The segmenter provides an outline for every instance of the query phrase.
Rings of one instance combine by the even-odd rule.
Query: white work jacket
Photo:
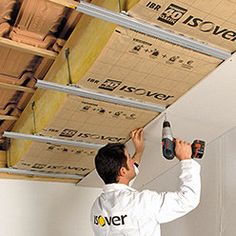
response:
[[[180,176],[180,179],[182,183],[178,192],[166,192],[158,193],[154,191],[145,190],[140,192],[124,184],[111,184],[105,185],[102,193],[94,203],[91,212],[91,221],[94,233],[97,236],[160,236],[160,224],[171,221],[184,215],[193,209],[199,204],[200,198],[200,166],[195,160],[184,160],[180,162],[181,164],[182,172]]]

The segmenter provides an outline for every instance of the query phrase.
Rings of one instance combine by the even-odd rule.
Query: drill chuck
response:
[[[162,138],[165,139],[165,138],[169,139],[173,141],[173,135],[170,127],[170,123],[168,121],[164,121],[163,126],[162,134]]]

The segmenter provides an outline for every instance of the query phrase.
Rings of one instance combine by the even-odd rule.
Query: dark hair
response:
[[[127,157],[126,157],[124,152],[125,148],[125,145],[120,143],[110,143],[100,149],[95,157],[95,163],[96,169],[99,175],[103,180],[106,184],[117,183],[117,178],[119,175],[119,171],[121,167],[124,167],[128,169],[127,162]]]

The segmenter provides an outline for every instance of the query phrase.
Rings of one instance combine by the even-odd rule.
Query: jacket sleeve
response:
[[[135,181],[136,178],[139,173],[138,165],[139,166],[136,162],[134,165],[135,174],[136,174],[135,178],[130,181],[129,183],[129,187],[131,187]]]
[[[159,223],[165,223],[173,220],[182,216],[186,214],[195,208],[196,208],[200,201],[201,184],[200,177],[200,165],[196,161],[192,160],[184,160],[180,162],[182,171],[180,177],[181,183],[180,190],[176,192],[165,192],[159,193],[152,191],[148,191],[145,193],[143,195],[146,207],[148,205],[151,212]],[[145,202],[148,201],[149,203]]]

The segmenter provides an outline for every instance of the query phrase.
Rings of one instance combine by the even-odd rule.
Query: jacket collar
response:
[[[108,184],[104,186],[103,191],[104,192],[109,192],[117,190],[127,190],[136,191],[136,190],[124,184],[114,183],[112,184]]]

